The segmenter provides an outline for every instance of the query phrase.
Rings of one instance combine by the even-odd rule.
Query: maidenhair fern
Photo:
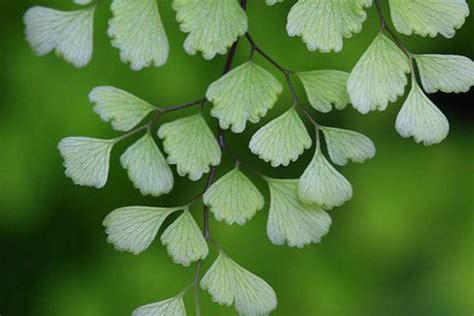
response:
[[[166,207],[131,206],[114,210],[104,220],[108,242],[118,250],[138,254],[146,250],[155,239],[165,220],[173,214],[175,219],[164,231],[160,239],[174,262],[184,266],[195,265],[195,279],[176,296],[138,308],[131,314],[137,316],[182,316],[187,314],[183,298],[192,288],[195,292],[196,316],[201,314],[198,292],[200,288],[207,291],[217,304],[234,305],[240,315],[267,315],[278,307],[276,293],[268,283],[242,267],[228,255],[210,233],[209,215],[226,223],[243,225],[265,206],[264,197],[246,172],[263,178],[269,187],[270,201],[267,228],[268,237],[273,244],[300,248],[319,241],[328,233],[332,221],[328,211],[349,201],[353,194],[351,183],[333,166],[352,162],[361,163],[374,157],[376,150],[372,140],[358,132],[319,124],[297,94],[294,80],[300,79],[313,110],[326,113],[334,109],[342,110],[350,104],[363,114],[376,110],[382,111],[410,89],[396,120],[396,129],[400,135],[428,145],[439,143],[449,134],[449,124],[444,114],[431,102],[425,93],[444,92],[467,92],[474,83],[474,62],[464,56],[412,53],[396,34],[453,37],[470,12],[465,0],[388,0],[394,30],[389,26],[380,0],[297,0],[288,14],[287,31],[290,36],[300,36],[310,51],[342,51],[344,39],[360,32],[370,7],[374,6],[380,21],[380,31],[350,73],[329,69],[294,71],[283,67],[259,47],[249,33],[245,0],[171,0],[180,29],[187,34],[183,49],[192,56],[199,51],[205,59],[212,59],[218,54],[228,54],[223,76],[211,84],[201,99],[170,107],[157,107],[131,93],[109,86],[95,87],[89,96],[97,114],[123,135],[114,139],[75,137],[64,138],[59,144],[67,175],[75,184],[100,188],[107,183],[111,151],[116,143],[135,135],[141,135],[121,156],[120,161],[133,184],[144,195],[159,196],[171,192],[175,182],[172,165],[176,166],[176,175],[196,181],[209,174],[201,194],[185,205]],[[89,64],[92,54],[94,13],[100,2],[91,0],[73,0],[80,7],[74,11],[64,11],[43,7],[33,7],[25,13],[26,37],[36,54],[42,56],[53,51],[78,68]],[[137,71],[145,67],[165,65],[169,54],[168,37],[161,19],[157,0],[111,0],[112,16],[108,33],[114,46],[119,49],[121,60]],[[250,123],[257,124],[274,105],[284,88],[279,80],[257,63],[254,55],[259,55],[282,73],[292,98],[285,113],[260,127],[248,144],[250,151],[273,166],[286,166],[300,157],[304,151],[312,148],[313,157],[300,178],[277,179],[264,176],[239,159],[226,144],[224,129],[241,134]],[[251,48],[249,61],[231,68],[239,37],[247,40]],[[191,107],[201,108],[195,114],[161,125],[160,118],[168,113]],[[189,207],[200,198],[204,203],[204,220],[201,229]],[[226,153],[237,165],[217,180],[215,174]],[[206,105],[211,107],[210,113],[220,124],[216,132],[211,129],[202,110]],[[215,260],[208,271],[201,275],[202,260]],[[217,258],[210,254],[209,244],[217,248]],[[269,6],[284,0],[266,0]],[[161,139],[164,152],[158,146],[157,139]],[[304,120],[310,123],[311,129],[306,126]]]

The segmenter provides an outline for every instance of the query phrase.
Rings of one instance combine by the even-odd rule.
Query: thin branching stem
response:
[[[117,143],[140,132],[140,131],[147,130],[149,127],[150,122],[148,124],[141,126],[138,127],[116,138],[115,138],[114,142]]]
[[[196,100],[180,104],[166,107],[160,108],[157,109],[157,112],[164,113],[165,113],[182,110],[183,109],[194,106],[199,105],[205,101],[205,98],[201,98],[201,99]]]
[[[199,286],[201,277],[201,273],[202,259],[196,263],[196,267],[194,279],[195,312],[196,316],[201,316],[199,292]],[[206,241],[210,241],[220,250],[220,246],[212,236],[210,231],[209,216],[209,208],[206,204],[203,207],[203,235]],[[223,75],[229,72],[232,67],[233,60],[234,60],[239,41],[237,40],[232,46],[228,52],[223,71]],[[205,187],[201,196],[206,192],[215,180],[218,166],[212,166]],[[217,138],[219,143],[224,143],[224,135],[223,131],[219,126],[217,134]],[[241,0],[241,5],[244,10],[246,9],[247,1],[245,0]],[[197,104],[201,104],[201,109],[206,102],[206,98]],[[225,150],[220,144],[221,151],[224,152]]]
[[[320,125],[316,121],[308,111],[308,110],[299,103],[296,103],[294,106],[298,108],[303,114],[311,123],[316,129],[318,129]]]
[[[251,51],[252,53],[257,52],[265,59],[270,63],[276,68],[282,72],[285,73],[290,73],[294,72],[288,69],[287,69],[280,64],[266,53],[258,46],[253,38],[250,33],[246,33],[245,36],[251,47]]]
[[[242,167],[249,171],[258,176],[263,177],[262,173],[261,173],[256,170],[252,168],[241,160],[230,150],[225,141],[223,131],[221,132],[219,139],[219,145],[224,152],[236,163],[237,167]]]
[[[386,26],[386,21],[383,12],[381,4],[379,0],[375,0],[375,6],[377,14],[380,24],[381,30],[384,30]]]
[[[260,55],[278,70],[282,73],[286,81],[292,100],[292,106],[299,108],[301,111],[313,125],[317,127],[318,125],[314,118],[312,116],[304,107],[301,102],[300,102],[292,76],[296,72],[283,66],[267,54],[264,50],[259,47],[254,39],[250,33],[246,33],[246,38],[249,43],[251,47],[251,51],[250,56],[252,57],[255,52],[256,52]]]
[[[223,72],[223,76],[224,75],[230,71],[232,67],[232,65],[236,52],[238,46],[239,40],[237,40],[231,47],[227,56]]]
[[[414,71],[413,55],[403,43],[400,39],[395,31],[388,25],[387,20],[384,15],[382,6],[380,0],[375,0],[374,2],[377,13],[378,19],[379,17],[380,27],[381,31],[385,31],[392,39],[396,45],[400,48],[407,57],[409,60],[411,72],[413,73]]]
[[[200,299],[199,295],[200,293],[199,289],[200,283],[200,273],[202,264],[202,260],[200,260],[196,263],[196,267],[195,274],[193,284],[194,293],[195,311],[196,316],[201,316]]]
[[[292,99],[293,106],[298,107],[318,130],[318,125],[308,111],[302,106],[297,94],[296,88],[291,76],[295,72],[284,67],[262,50],[256,43],[250,34],[246,32],[245,36],[251,47],[250,57],[251,59],[256,51],[260,55],[283,74],[287,83]],[[207,101],[205,97],[200,99],[180,104],[157,109],[155,117],[145,126],[133,131],[133,133],[145,128],[150,129],[153,125],[163,114],[180,110],[199,105],[202,110]],[[224,130],[218,126],[217,137],[219,146],[222,152],[227,154],[236,164],[261,177],[266,178],[261,173],[251,168],[242,162],[230,149],[226,144],[225,139]],[[194,290],[195,308],[195,316],[201,316],[201,310],[199,293],[200,293],[199,287],[201,278],[202,260],[200,260],[196,263],[194,279],[192,286]],[[213,238],[210,228],[209,206],[203,205],[203,225],[202,232],[205,240],[214,244],[220,252],[222,249],[217,241]],[[212,166],[204,188],[201,193],[195,196],[188,205],[193,203],[201,198],[214,182],[216,177],[218,166]],[[235,57],[239,41],[238,39],[230,48],[223,69],[223,76],[230,71]],[[245,10],[247,5],[247,0],[240,0],[241,7]]]

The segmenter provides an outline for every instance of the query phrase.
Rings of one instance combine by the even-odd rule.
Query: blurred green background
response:
[[[22,14],[33,4],[72,10],[75,6],[64,0],[1,1],[0,100],[0,312],[1,316],[63,316],[128,315],[135,307],[175,295],[192,280],[194,269],[174,265],[158,241],[140,256],[117,252],[106,243],[101,221],[114,208],[130,205],[180,205],[202,189],[204,183],[179,179],[172,194],[158,199],[143,197],[132,186],[117,160],[127,144],[115,147],[108,186],[101,190],[77,187],[65,177],[56,145],[62,137],[76,135],[104,138],[117,135],[93,113],[87,95],[96,85],[111,85],[127,90],[159,106],[175,104],[202,97],[208,84],[220,76],[224,60],[222,56],[210,61],[184,54],[182,47],[185,35],[180,32],[169,1],[160,1],[160,7],[171,45],[170,60],[164,67],[134,72],[119,62],[118,51],[112,48],[106,35],[109,1],[103,1],[96,15],[94,57],[89,67],[79,71],[53,55],[43,58],[36,58],[24,40]],[[268,281],[279,294],[279,308],[271,315],[290,316],[468,316],[474,313],[474,188],[473,92],[462,95],[431,95],[452,123],[450,137],[441,144],[427,148],[399,137],[394,129],[394,121],[401,104],[391,104],[389,111],[363,116],[351,108],[326,115],[315,114],[321,123],[358,130],[372,138],[378,146],[377,158],[362,165],[350,165],[341,169],[354,186],[355,195],[352,201],[331,212],[334,222],[330,233],[321,243],[300,250],[274,246],[266,239],[266,208],[244,227],[230,226],[212,221],[211,226],[215,236],[235,260]],[[267,8],[262,0],[249,0],[250,31],[261,47],[288,68],[303,70],[333,68],[349,71],[374,37],[378,28],[375,12],[371,8],[363,32],[346,41],[341,54],[308,53],[299,38],[289,38],[285,31],[285,17],[293,1]],[[438,38],[402,37],[412,51],[462,54],[473,58],[474,21],[471,17],[453,39]],[[270,176],[297,177],[311,158],[311,150],[290,167],[274,169],[248,152],[246,144],[259,125],[251,125],[242,136],[228,135],[230,145],[242,159]],[[233,308],[216,306],[202,293],[204,315],[235,315]],[[291,101],[286,92],[263,122],[283,113]],[[248,55],[248,45],[242,41],[235,63],[242,63]],[[268,197],[267,189],[260,179],[254,179]],[[200,205],[193,210],[200,219]],[[221,173],[231,167],[227,160]],[[187,298],[190,315],[193,301]],[[185,113],[165,117],[169,120]]]

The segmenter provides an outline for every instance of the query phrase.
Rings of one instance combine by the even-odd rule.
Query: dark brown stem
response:
[[[295,107],[296,106],[301,104],[298,97],[295,86],[289,73],[284,73],[285,78],[292,98],[292,103]]]
[[[306,109],[306,108],[299,103],[296,103],[295,105],[304,115],[312,124],[317,130],[319,127],[320,126],[312,116]]]
[[[223,74],[228,73],[232,67],[233,62],[239,41],[237,40],[232,46],[229,51],[226,60],[224,67]],[[209,226],[209,209],[205,204],[203,215],[204,215],[203,222],[203,233],[206,240],[212,239],[211,238]],[[205,187],[204,192],[211,186],[215,179],[216,173],[218,166],[211,167],[209,176]],[[218,131],[216,137],[221,148],[221,151],[224,151],[224,147],[221,146],[221,140],[223,143],[224,135],[223,130],[218,126]],[[241,4],[243,2],[245,6],[245,0],[242,0]]]
[[[239,40],[237,40],[231,47],[227,56],[223,72],[223,74],[227,74],[225,73],[229,72],[232,67],[233,59],[234,59],[238,44]]]
[[[190,107],[198,105],[204,102],[206,98],[202,98],[200,99],[188,102],[181,104],[171,106],[160,108],[157,109],[158,112],[162,113],[166,113],[181,110]]]
[[[224,132],[222,129],[219,138],[219,145],[224,152],[235,162],[237,166],[241,166],[258,176],[263,177],[263,175],[259,172],[252,168],[242,161],[230,150],[225,141],[224,136]]]
[[[383,11],[379,0],[375,0],[375,6],[377,14],[380,24],[381,30],[385,29],[386,25],[386,21],[384,15],[383,16]]]
[[[275,67],[279,70],[284,73],[288,73],[289,74],[294,72],[288,69],[287,69],[280,64],[272,58],[259,47],[254,40],[250,33],[246,33],[246,38],[249,43],[251,47],[251,56],[255,51],[257,52],[265,59]]]
[[[196,267],[194,280],[195,302],[196,316],[201,316],[199,294],[200,272],[202,264],[202,259],[196,263]],[[206,205],[204,205],[203,210],[203,235],[206,241],[211,241],[216,247],[220,248],[217,242],[212,237],[210,230],[209,219],[209,207]],[[237,40],[232,46],[228,52],[226,60],[223,71],[223,75],[227,73],[231,70],[233,61],[234,60],[239,40]],[[207,191],[214,181],[215,179],[218,166],[212,166],[204,189],[202,195]],[[221,144],[221,140],[224,145],[224,135],[223,130],[219,126],[218,130],[217,137],[222,152],[226,149]],[[241,0],[240,3],[242,8],[246,10],[247,0]],[[203,105],[206,101],[206,99],[203,99],[200,104]]]

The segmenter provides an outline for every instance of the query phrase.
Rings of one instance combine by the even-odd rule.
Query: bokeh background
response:
[[[161,13],[169,36],[171,51],[169,62],[163,67],[134,72],[119,61],[118,51],[112,48],[106,35],[110,1],[103,1],[96,14],[94,55],[91,64],[80,71],[53,56],[36,58],[24,40],[22,15],[31,5],[44,5],[64,9],[75,8],[69,1],[57,0],[1,1],[0,84],[0,314],[6,316],[89,316],[128,315],[135,307],[175,295],[191,281],[194,271],[173,264],[158,241],[140,256],[116,252],[106,241],[101,222],[106,214],[117,207],[132,205],[180,205],[202,189],[204,183],[179,179],[172,194],[159,198],[142,197],[133,187],[117,161],[128,143],[115,147],[108,186],[100,190],[75,186],[65,177],[56,145],[62,137],[76,135],[104,138],[118,135],[94,113],[86,95],[97,85],[111,85],[127,90],[159,106],[176,104],[201,97],[210,83],[219,77],[224,61],[222,56],[210,61],[184,54],[182,47],[185,35],[179,31],[170,1],[160,0]],[[267,280],[279,294],[279,308],[271,315],[288,316],[468,316],[474,313],[474,186],[473,92],[460,95],[435,94],[430,96],[451,121],[451,135],[442,144],[427,148],[398,136],[393,126],[400,103],[391,104],[388,111],[363,116],[351,108],[325,115],[315,113],[320,123],[358,130],[370,136],[377,143],[377,158],[362,165],[350,165],[341,169],[354,186],[355,196],[349,203],[330,212],[335,220],[330,233],[321,243],[300,250],[274,246],[266,239],[266,208],[244,227],[231,226],[211,221],[214,235],[236,261]],[[349,71],[377,33],[378,26],[374,9],[368,9],[369,17],[362,33],[346,41],[341,54],[309,53],[299,38],[289,38],[285,32],[285,17],[293,1],[271,7],[265,6],[263,0],[249,0],[250,32],[262,48],[288,68],[305,70],[332,68]],[[453,39],[400,36],[413,52],[454,53],[474,57],[474,21],[471,17]],[[299,161],[286,168],[273,169],[248,152],[246,145],[259,125],[251,125],[243,135],[228,136],[231,147],[242,159],[268,175],[293,178],[302,173],[312,154],[309,150]],[[204,315],[236,315],[234,309],[215,305],[204,292],[202,298]],[[286,91],[263,123],[282,113],[288,107],[290,98]],[[244,62],[248,55],[248,45],[242,41],[235,63]],[[254,179],[268,197],[267,189],[260,179]],[[199,204],[192,210],[200,218],[202,209]],[[186,114],[179,113],[166,116],[165,121]],[[227,160],[220,173],[232,167]],[[190,315],[193,301],[187,298]]]

